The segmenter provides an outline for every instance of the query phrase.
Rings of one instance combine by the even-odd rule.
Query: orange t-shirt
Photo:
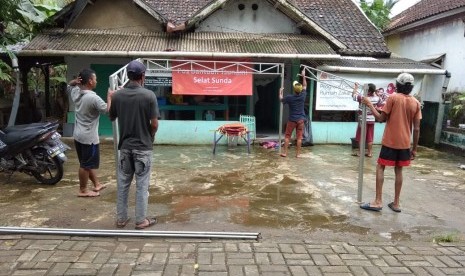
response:
[[[422,118],[420,102],[414,98],[414,97],[400,93],[396,93],[391,95],[387,100],[382,112],[387,114],[387,120],[384,133],[382,140],[382,145],[395,149],[408,149],[410,148],[413,125],[414,120],[418,120]]]

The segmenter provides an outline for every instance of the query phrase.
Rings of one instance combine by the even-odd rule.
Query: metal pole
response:
[[[15,56],[12,59],[12,66],[14,70],[16,78],[16,81],[15,94],[9,119],[8,126],[11,126],[15,125],[16,118],[19,106],[21,89],[20,88],[20,73],[18,64],[18,60]]]
[[[280,100],[279,106],[280,104],[279,113],[279,127],[278,125],[279,131],[279,135],[278,133],[279,141],[278,150],[281,155],[282,132],[283,116],[283,105],[281,101]],[[281,66],[282,67],[281,74],[281,87],[284,87],[284,63],[282,63]]]
[[[113,134],[114,153],[115,157],[115,165],[116,179],[118,179],[118,173],[119,152],[118,148],[119,140],[119,131],[117,119],[116,119],[112,122]],[[117,80],[116,77],[109,76],[110,89],[112,90],[116,90],[118,86]]]
[[[362,124],[361,125],[361,131],[359,145],[359,150],[360,154],[359,159],[359,164],[358,185],[358,193],[357,200],[360,204],[362,202],[362,198],[363,178],[364,164],[366,137],[366,112],[367,114],[366,105],[362,103],[362,121],[358,123]],[[363,97],[367,97],[368,85],[364,84],[363,89]]]
[[[32,228],[10,227],[0,227],[0,233],[21,234],[38,234],[61,235],[93,236],[103,236],[126,237],[164,237],[187,238],[214,238],[237,239],[250,239],[257,240],[261,238],[261,233],[245,232],[218,232],[196,231],[151,231],[129,230],[110,230],[88,229],[70,229],[48,228]]]
[[[48,64],[44,64],[46,65],[41,65],[41,68],[44,75],[45,81],[44,85],[45,99],[45,115],[46,117],[50,116],[51,112],[50,97],[50,65]]]

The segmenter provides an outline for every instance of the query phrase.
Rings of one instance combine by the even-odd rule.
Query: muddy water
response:
[[[294,238],[382,240],[430,240],[434,236],[452,233],[465,233],[465,223],[462,219],[465,208],[465,171],[457,168],[458,164],[465,163],[464,159],[424,148],[420,150],[419,157],[410,168],[404,170],[404,186],[401,197],[402,213],[394,213],[386,205],[381,212],[368,212],[360,209],[357,203],[359,159],[351,156],[350,145],[318,145],[311,148],[304,148],[301,158],[280,158],[276,151],[254,146],[250,155],[244,146],[231,147],[219,146],[216,155],[212,155],[212,148],[207,146],[190,147],[162,146],[155,147],[148,213],[157,215],[161,223],[153,230],[255,231],[264,235]],[[15,174],[8,181],[3,174],[0,183],[0,204],[1,210],[0,223],[5,226],[114,229],[116,190],[114,155],[112,144],[104,141],[101,146],[102,155],[99,173],[100,181],[108,185],[99,198],[78,198],[77,162],[74,151],[69,151],[63,180],[55,186],[39,185],[31,177]],[[370,201],[374,195],[375,158],[366,158],[364,165],[363,201]],[[394,174],[391,168],[385,171],[384,205],[392,201]],[[134,213],[134,189],[131,189],[129,215]],[[375,155],[380,150],[376,146]]]

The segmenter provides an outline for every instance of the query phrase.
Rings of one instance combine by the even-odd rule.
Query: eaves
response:
[[[463,7],[456,9],[452,10],[432,16],[418,21],[389,30],[385,32],[383,32],[383,36],[385,37],[393,35],[398,34],[429,24],[439,20],[459,15],[463,13],[464,15],[465,13],[465,7]]]

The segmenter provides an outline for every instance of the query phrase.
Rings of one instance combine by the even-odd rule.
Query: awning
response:
[[[402,73],[421,74],[444,75],[447,71],[443,69],[438,69],[438,68],[422,62],[415,61],[410,59],[398,57],[386,58],[347,57],[343,57],[339,60],[308,61],[309,64],[321,70],[331,72],[358,73],[363,73],[398,74]]]
[[[221,57],[231,58],[235,57],[301,59],[339,59],[340,57],[322,37],[311,35],[287,34],[220,33],[183,33],[179,34],[161,33],[135,33],[106,30],[95,30],[71,29],[64,33],[62,29],[54,29],[35,37],[19,54],[23,56],[69,56],[132,57]]]

